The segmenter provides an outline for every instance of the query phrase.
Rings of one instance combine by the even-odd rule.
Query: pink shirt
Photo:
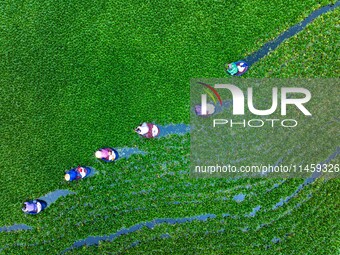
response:
[[[101,150],[102,156],[102,158],[109,158],[109,153],[108,149],[103,149]]]

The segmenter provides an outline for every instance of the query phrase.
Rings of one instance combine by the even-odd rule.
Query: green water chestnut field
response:
[[[317,9],[337,1],[295,0],[256,1],[246,0],[208,0],[204,1],[186,0],[68,1],[30,1],[1,1],[0,6],[0,192],[0,228],[20,224],[31,226],[32,230],[0,231],[0,254],[76,254],[336,254],[340,253],[339,230],[339,179],[326,180],[322,177],[303,187],[304,179],[228,178],[191,178],[189,173],[190,159],[190,134],[168,136],[151,140],[141,139],[132,130],[143,121],[164,125],[181,123],[190,124],[190,78],[225,78],[224,64],[245,58]],[[244,76],[250,78],[340,78],[340,11],[339,7],[318,17],[302,31],[282,44],[268,55],[255,63]],[[280,154],[280,143],[285,142],[293,148],[290,160],[319,163],[334,155],[330,163],[339,164],[339,87],[330,85],[313,89],[316,93],[310,107],[321,116],[318,122],[304,122],[310,126],[287,135],[283,129],[280,140],[278,135],[271,137],[261,134],[256,138],[262,145],[270,140],[273,154],[268,151],[268,160]],[[111,241],[101,241],[96,245],[86,245],[68,250],[76,242],[92,236],[108,236],[121,230],[158,219],[179,219],[196,217],[202,215],[214,215],[204,220],[196,219],[187,222],[174,224],[162,223],[119,236]],[[21,210],[23,201],[40,197],[57,189],[67,189],[76,193],[59,199],[38,215],[26,215]],[[112,163],[99,162],[94,156],[96,149],[107,146],[137,148],[146,152]],[[63,177],[65,171],[80,164],[95,167],[95,176],[67,184]],[[240,146],[239,157],[253,153],[248,146]],[[245,195],[243,200],[237,201],[234,196]]]

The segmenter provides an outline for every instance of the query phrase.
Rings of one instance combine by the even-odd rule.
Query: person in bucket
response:
[[[119,158],[119,154],[118,153],[115,149],[111,148],[101,148],[95,152],[95,157],[102,160],[106,162],[112,162],[118,159]]]
[[[215,113],[215,106],[213,104],[209,103],[207,103],[207,114],[202,114],[202,109],[201,105],[196,105],[195,107],[195,111],[196,115],[201,116],[209,116]]]
[[[244,74],[248,69],[248,67],[249,67],[247,63],[243,61],[237,61],[239,62],[235,62],[228,64],[227,63],[225,67],[227,72],[228,73],[233,76],[240,76]]]
[[[135,129],[135,132],[141,136],[142,136],[146,138],[153,138],[159,135],[159,128],[155,125],[151,123],[148,123],[144,122]]]
[[[66,172],[65,176],[65,180],[68,181],[78,180],[84,178],[89,175],[91,171],[90,168],[81,166],[76,167]]]
[[[22,209],[23,212],[29,214],[37,214],[39,213],[47,207],[47,203],[45,201],[38,199],[34,200],[32,200],[24,202]]]

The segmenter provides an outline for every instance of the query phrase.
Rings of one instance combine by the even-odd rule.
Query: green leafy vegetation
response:
[[[147,253],[204,254],[334,254],[339,250],[339,224],[338,220],[339,180],[319,180],[305,187],[286,203],[274,210],[275,204],[287,198],[303,183],[303,179],[287,179],[273,189],[282,180],[270,179],[193,179],[189,177],[190,135],[168,137],[152,140],[139,139],[131,130],[144,120],[160,124],[177,123],[189,123],[189,79],[196,77],[221,77],[225,75],[223,68],[225,62],[241,59],[307,16],[310,12],[330,2],[326,1],[257,1],[255,7],[253,1],[124,1],[84,1],[80,2],[58,1],[41,1],[1,3],[0,74],[0,132],[2,136],[0,147],[0,188],[1,194],[0,227],[21,223],[34,227],[31,231],[0,232],[0,254],[58,254],[75,242],[91,236],[110,235],[124,228],[159,218],[182,218],[214,213],[216,218],[173,225],[164,223],[121,236],[112,242],[102,242],[98,245],[71,250],[67,254]],[[339,9],[317,19],[303,31],[283,44],[275,51],[251,67],[245,77],[339,77]],[[77,193],[59,199],[39,215],[24,215],[20,209],[22,202],[30,198],[36,198],[56,189],[68,189]],[[92,154],[96,149],[103,146],[124,147],[136,147],[149,153],[107,164],[97,161]],[[97,171],[96,175],[78,182],[66,183],[63,179],[63,171],[79,164],[93,166]],[[304,140],[304,150],[322,145],[325,149],[321,155],[311,154],[309,160],[328,157],[338,144],[335,136],[331,145],[317,144],[312,140]],[[325,104],[323,110],[330,116],[337,117],[338,108]],[[328,127],[320,126],[319,131],[338,130],[338,121],[326,120],[332,122]],[[241,193],[246,196],[243,202],[235,202],[233,197]],[[256,206],[262,206],[253,218],[247,216]],[[319,95],[337,96],[318,88]],[[273,238],[281,238],[278,243],[273,243]],[[239,151],[240,157],[248,151]]]
[[[252,71],[247,74],[252,77],[271,77],[290,78],[294,77],[303,78],[327,78],[334,77],[339,78],[340,74],[339,68],[340,64],[339,56],[340,52],[340,36],[339,32],[340,28],[340,10],[338,8],[333,11],[325,14],[316,19],[313,23],[309,25],[297,35],[281,44],[277,49],[264,58],[253,65]],[[327,91],[328,88],[323,88]]]

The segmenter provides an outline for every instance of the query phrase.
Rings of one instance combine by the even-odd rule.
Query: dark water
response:
[[[119,155],[118,161],[120,157],[121,158],[125,158],[127,159],[131,156],[136,154],[140,154],[144,155],[147,153],[143,151],[138,149],[139,148],[134,148],[125,147],[121,148],[116,148],[117,151]]]
[[[282,240],[280,238],[274,237],[271,241],[276,244],[277,243],[278,243]]]
[[[253,208],[252,212],[250,212],[250,213],[245,215],[245,217],[255,217],[256,214],[259,210],[260,212],[261,206],[256,206],[258,207]]]
[[[298,187],[292,194],[284,199],[283,198],[278,202],[273,207],[274,210],[288,202],[298,193],[307,185],[313,183],[315,180],[316,179],[321,176],[322,172],[314,172],[311,176],[311,177],[305,179],[305,181],[300,185]],[[335,152],[322,162],[318,163],[321,164],[326,164],[328,163],[337,157],[340,153],[340,147],[337,147]]]
[[[22,230],[32,230],[32,227],[28,226],[24,224],[16,224],[11,226],[5,227],[7,226],[1,227],[0,228],[0,232],[8,232]]]
[[[46,195],[39,198],[39,199],[43,200],[47,202],[47,207],[51,205],[53,203],[59,198],[65,196],[73,194],[75,194],[76,193],[68,190],[57,190],[52,192],[51,192],[47,194]]]
[[[195,221],[206,221],[210,218],[214,218],[217,216],[214,214],[204,214],[206,215],[201,215],[197,216],[181,218],[173,218],[155,219],[155,220],[143,223],[139,223],[134,225],[127,229],[122,229],[110,235],[100,236],[91,236],[85,239],[77,241],[69,248],[68,248],[61,253],[64,253],[74,248],[78,248],[84,245],[90,246],[93,245],[98,245],[100,240],[101,241],[112,241],[118,237],[127,234],[138,231],[144,227],[151,229],[160,224],[164,224],[164,223],[173,225],[174,224],[180,224]],[[137,241],[135,245],[138,245],[138,241]]]
[[[169,124],[171,125],[163,126],[158,126],[160,130],[159,136],[157,137],[162,137],[167,136],[173,134],[179,135],[183,135],[189,132],[190,132],[190,126],[185,124]]]
[[[245,198],[246,195],[245,195],[241,193],[242,194],[235,195],[233,198],[234,201],[238,202],[242,202]]]
[[[288,39],[295,35],[301,31],[310,23],[316,18],[323,14],[333,10],[338,7],[340,6],[340,1],[338,1],[333,5],[328,5],[316,10],[313,12],[305,19],[301,22],[293,26],[286,31],[281,34],[275,39],[274,40],[267,43],[256,52],[255,52],[244,59],[249,65],[250,66],[252,65],[260,59],[267,55],[269,53],[277,48],[281,43],[287,39]]]

